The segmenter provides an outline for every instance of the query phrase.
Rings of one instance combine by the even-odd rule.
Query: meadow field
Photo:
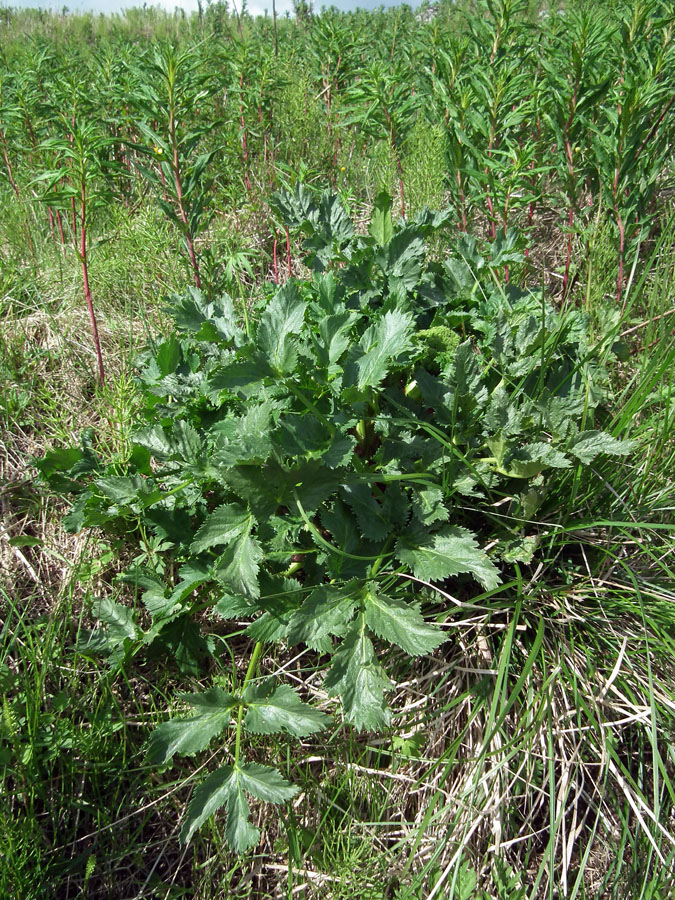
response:
[[[110,17],[0,7],[0,896],[15,900],[298,899],[311,900],[668,900],[675,890],[675,405],[675,11],[667,0],[465,0],[346,13],[297,0],[294,15],[253,17],[242,7],[209,1],[191,15],[146,7]]]

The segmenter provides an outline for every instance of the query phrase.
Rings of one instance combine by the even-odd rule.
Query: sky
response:
[[[71,12],[83,12],[88,11],[108,13],[121,12],[124,7],[143,6],[143,0],[0,0],[0,6],[52,8],[60,11],[65,4]],[[380,6],[399,6],[405,0],[326,0],[325,5],[347,10],[357,8],[374,9]],[[177,5],[189,12],[197,9],[197,0],[151,0],[148,5],[162,7],[172,11]],[[255,15],[263,14],[266,8],[271,16],[272,0],[247,0],[247,8],[250,14]],[[293,12],[293,0],[276,0],[277,15],[282,15],[287,11]],[[317,10],[324,4],[319,0],[315,0],[314,5]],[[234,0],[238,9],[242,0]],[[415,0],[409,0],[411,6],[417,5]],[[228,0],[230,8],[232,10],[232,0]]]

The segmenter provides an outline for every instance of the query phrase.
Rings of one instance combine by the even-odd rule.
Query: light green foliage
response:
[[[447,140],[445,130],[440,124],[430,125],[423,116],[418,116],[405,141],[405,152],[402,163],[411,212],[416,212],[424,208],[436,209],[446,205],[446,187],[449,177],[447,158]]]

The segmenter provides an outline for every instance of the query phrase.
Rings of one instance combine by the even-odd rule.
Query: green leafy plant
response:
[[[164,198],[157,200],[163,212],[178,228],[183,239],[195,285],[201,289],[200,267],[195,242],[200,233],[207,227],[209,219],[208,195],[212,183],[207,171],[219,148],[198,152],[204,136],[218,124],[215,120],[205,124],[198,122],[189,123],[189,112],[205,101],[210,91],[209,80],[200,68],[200,57],[191,49],[179,51],[167,43],[155,48],[148,65],[152,78],[139,73],[140,84],[136,100],[140,115],[137,126],[148,145],[142,148],[153,161],[152,165],[139,167],[145,177],[161,191]]]
[[[52,207],[71,210],[74,248],[81,267],[83,288],[91,326],[98,367],[99,384],[103,385],[105,379],[104,366],[89,277],[90,232],[93,214],[98,209],[111,203],[115,196],[111,177],[116,164],[109,158],[110,139],[101,134],[95,123],[79,124],[75,122],[71,125],[64,123],[69,136],[48,139],[42,145],[56,155],[57,167],[41,175],[37,180],[45,183],[45,190],[41,199]],[[64,177],[67,170],[70,177]]]
[[[105,598],[87,652],[104,651],[116,665],[143,648],[172,650],[184,672],[199,671],[199,657],[215,651],[195,619],[208,608],[219,619],[245,621],[254,647],[241,684],[234,668],[227,691],[217,684],[202,693],[182,697],[195,711],[160,725],[150,741],[150,757],[164,766],[177,754],[194,755],[225,732],[231,760],[206,778],[196,790],[181,833],[186,841],[217,808],[226,807],[228,843],[241,852],[257,841],[246,797],[281,803],[298,791],[273,768],[245,759],[243,735],[282,732],[301,738],[325,728],[329,719],[286,684],[257,675],[262,649],[277,642],[309,647],[325,669],[324,690],[341,701],[345,719],[357,729],[386,729],[393,714],[386,701],[393,682],[381,648],[395,648],[412,658],[433,652],[444,642],[447,592],[474,601],[478,584],[485,599],[498,590],[504,566],[531,561],[546,530],[532,521],[546,518],[547,491],[601,455],[625,456],[632,445],[595,428],[608,381],[579,312],[558,313],[538,291],[504,291],[494,274],[509,261],[522,259],[511,231],[483,251],[465,234],[442,264],[427,261],[424,239],[448,224],[448,214],[424,211],[408,224],[395,226],[388,195],[379,195],[367,235],[359,236],[337,196],[299,187],[275,200],[288,225],[302,231],[312,278],[278,287],[255,327],[241,328],[229,295],[209,302],[195,287],[171,300],[176,332],[146,355],[139,379],[147,423],[134,432],[132,454],[105,467],[93,452],[90,434],[79,449],[54,451],[36,465],[55,489],[75,492],[69,527],[101,527],[138,545],[139,557],[122,579],[141,591],[142,613]]]

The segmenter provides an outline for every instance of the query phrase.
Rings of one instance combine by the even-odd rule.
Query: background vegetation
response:
[[[673,279],[675,228],[672,212],[675,57],[672,4],[650,0],[552,3],[490,0],[346,14],[298,5],[294,18],[255,18],[213,2],[191,17],[145,9],[107,18],[0,9],[0,475],[0,696],[2,700],[0,894],[14,897],[365,897],[380,898],[671,897],[674,852],[673,698]],[[299,184],[332,191],[362,236],[383,189],[394,198],[393,212],[411,222],[425,207],[450,209],[450,217],[426,236],[429,272],[441,265],[467,307],[532,291],[562,316],[574,312],[583,323],[584,348],[571,367],[580,378],[607,372],[580,412],[584,425],[633,442],[633,453],[549,473],[545,502],[523,515],[538,552],[504,557],[503,526],[516,490],[509,484],[488,509],[467,500],[458,515],[476,531],[504,578],[498,590],[451,578],[436,581],[448,600],[430,611],[449,638],[440,648],[414,660],[387,648],[387,672],[395,674],[391,724],[374,733],[342,724],[340,707],[322,688],[325,658],[281,641],[264,652],[259,674],[282,676],[335,719],[329,730],[290,742],[284,735],[250,737],[250,753],[272,761],[301,791],[287,806],[252,808],[262,841],[242,857],[228,850],[219,814],[184,847],[177,838],[195,783],[228,757],[227,739],[174,767],[149,764],[147,737],[177,704],[177,693],[204,690],[216,677],[244,679],[252,645],[243,623],[197,619],[210,642],[197,664],[180,666],[170,653],[147,653],[133,635],[120,665],[82,649],[103,608],[124,607],[145,625],[145,610],[133,587],[116,577],[142,557],[166,552],[156,535],[150,547],[103,529],[72,534],[62,525],[68,502],[35,481],[35,462],[52,449],[79,446],[86,428],[97,456],[123,476],[150,388],[137,380],[139,352],[167,345],[173,325],[164,312],[167,296],[193,284],[211,301],[228,292],[242,327],[259,320],[279,284],[312,278],[311,232],[288,198],[299,196]],[[337,274],[346,260],[325,257]]]

